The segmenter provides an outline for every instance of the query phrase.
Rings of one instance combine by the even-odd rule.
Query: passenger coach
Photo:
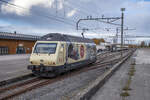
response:
[[[96,61],[96,46],[92,40],[90,39],[79,37],[67,35],[56,33],[51,33],[41,37],[41,39],[35,43],[32,53],[30,57],[30,65],[28,65],[28,69],[33,71],[32,72],[36,75],[46,77],[52,77],[64,72],[81,67],[88,64],[93,63]]]

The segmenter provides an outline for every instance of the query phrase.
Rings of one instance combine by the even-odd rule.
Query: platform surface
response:
[[[28,69],[27,71],[27,66],[29,63],[29,56],[31,55],[27,54],[22,54],[18,55],[6,55],[0,56],[0,81],[6,80],[9,79],[20,76],[20,75],[24,75],[30,73],[31,73]]]
[[[122,89],[126,83],[126,82],[128,79],[128,75],[129,69],[131,62],[132,61],[130,60],[135,58],[136,62],[135,68],[136,70],[135,74],[132,79],[130,87],[133,90],[129,91],[129,94],[131,95],[124,99],[127,100],[150,100],[150,49],[138,49],[134,54],[132,57],[133,58],[129,59],[125,64],[124,63],[121,67],[106,83],[102,88],[98,90],[96,94],[90,99],[93,100],[123,100],[121,96],[119,95],[122,93]]]

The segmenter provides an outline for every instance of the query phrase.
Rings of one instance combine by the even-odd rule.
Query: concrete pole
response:
[[[121,14],[121,49],[123,49],[123,31],[124,19],[124,15],[123,11],[125,11],[125,8],[121,8],[122,13]],[[123,57],[123,52],[121,50],[121,57]]]
[[[118,32],[119,30],[117,26],[116,31],[116,43],[118,43]]]

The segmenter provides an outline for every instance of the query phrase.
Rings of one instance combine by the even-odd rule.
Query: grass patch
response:
[[[130,76],[134,76],[134,72],[132,71],[133,72],[129,72],[128,75]]]
[[[130,76],[134,76],[134,72],[136,71],[134,67],[135,66],[131,67],[129,72],[128,75]]]
[[[135,67],[133,66],[129,69],[131,70],[135,70]]]
[[[125,85],[122,89],[123,92],[120,94],[120,96],[125,97],[130,96],[129,91],[133,89],[130,88],[130,85],[132,80],[132,76],[134,76],[136,70],[135,69],[135,65],[134,67],[135,63],[134,61],[131,65],[131,66],[128,73],[129,77],[128,75],[128,80],[127,80]]]
[[[122,90],[127,91],[133,90],[128,86],[125,86],[125,88],[124,86]]]
[[[133,68],[132,66],[130,69],[131,72],[131,70],[135,70],[134,66]]]
[[[130,76],[129,75],[129,79],[128,79],[126,84],[123,88],[122,90],[127,91],[131,90],[130,85],[130,84],[132,80],[131,81],[132,77]]]
[[[135,60],[130,64],[132,65],[136,65],[136,61]]]
[[[136,65],[135,62],[130,65]]]
[[[130,96],[130,95],[126,90],[124,93],[123,91],[120,95],[120,96],[125,97]]]
[[[137,70],[134,69],[130,69],[130,72],[135,72]]]

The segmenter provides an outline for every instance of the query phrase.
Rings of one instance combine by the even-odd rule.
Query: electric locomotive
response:
[[[53,77],[64,72],[81,67],[88,64],[93,63],[96,61],[96,46],[92,40],[91,39],[73,36],[63,34],[55,33],[52,33],[45,35],[38,40],[35,44],[32,51],[30,58],[30,65],[27,67],[30,71],[31,69],[34,75],[45,77]]]

